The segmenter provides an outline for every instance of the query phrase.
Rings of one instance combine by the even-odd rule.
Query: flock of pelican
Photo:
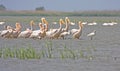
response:
[[[4,30],[1,30],[0,32],[0,36],[4,38],[36,38],[41,39],[45,38],[56,39],[63,38],[64,40],[65,36],[66,36],[71,34],[74,39],[79,39],[82,33],[82,30],[83,26],[82,21],[79,21],[77,25],[80,27],[77,29],[71,29],[70,31],[69,27],[70,23],[71,23],[69,18],[67,17],[65,17],[65,20],[61,19],[59,19],[59,28],[53,29],[48,29],[50,28],[49,25],[48,21],[44,18],[41,18],[41,22],[38,24],[39,28],[38,30],[33,30],[33,27],[35,24],[33,20],[31,21],[30,22],[30,28],[26,28],[26,30],[22,31],[21,32],[22,27],[20,23],[17,22],[15,25],[15,28],[10,26],[4,26]],[[63,27],[63,24],[65,24],[65,27]]]
[[[54,29],[50,29],[50,27],[48,22],[45,18],[41,18],[41,22],[38,24],[39,28],[40,29],[34,30],[33,27],[35,24],[33,20],[31,21],[30,22],[30,28],[26,28],[26,30],[22,31],[21,32],[22,27],[20,23],[17,22],[15,25],[15,28],[10,26],[4,26],[4,30],[1,30],[0,33],[0,37],[7,38],[32,38],[37,39],[35,38],[40,39],[46,38],[53,39],[57,39],[62,38],[63,40],[66,36],[71,35],[72,35],[72,38],[75,39],[79,39],[82,34],[83,25],[97,25],[97,24],[96,22],[90,23],[79,21],[78,22],[78,28],[76,29],[71,29],[69,28],[71,24],[72,25],[76,25],[75,23],[71,22],[69,18],[67,17],[64,18],[66,19],[59,19],[59,28]],[[96,35],[96,30],[95,30],[92,32],[85,36],[87,36],[91,38],[91,40],[94,38],[92,37]],[[117,24],[116,22],[113,22],[109,23],[104,23],[102,24],[103,26],[112,25],[110,26]],[[6,22],[0,22],[0,25],[2,25]],[[53,24],[57,24],[57,22],[53,22]],[[62,25],[65,24],[65,27]]]

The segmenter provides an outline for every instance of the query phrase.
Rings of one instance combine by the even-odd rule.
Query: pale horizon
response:
[[[92,10],[96,11],[111,10],[120,10],[120,0],[95,0],[89,1],[91,0],[87,1],[89,0],[72,0],[74,1],[66,0],[0,0],[0,4],[3,4],[7,9],[8,10],[35,10],[35,8],[39,7],[43,7],[46,9],[44,10],[55,11],[92,11]]]

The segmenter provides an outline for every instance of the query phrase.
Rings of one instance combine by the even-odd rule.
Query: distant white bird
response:
[[[86,25],[88,23],[86,22],[82,22],[83,25]]]
[[[57,22],[52,22],[53,24],[57,24]]]
[[[88,23],[88,25],[97,25],[97,23],[95,22],[91,23]]]
[[[0,22],[0,26],[1,25],[5,24],[5,22]]]
[[[101,24],[104,26],[108,26],[110,24],[106,23]]]
[[[111,22],[115,25],[119,23],[116,22]]]
[[[96,30],[94,30],[94,31],[88,34],[87,36],[91,38],[91,40],[94,38],[92,37],[96,35]]]
[[[74,22],[70,22],[70,25],[75,25],[75,23]]]
[[[119,24],[115,22],[112,22],[108,23],[104,23],[101,25],[106,26],[112,26],[117,24]]]

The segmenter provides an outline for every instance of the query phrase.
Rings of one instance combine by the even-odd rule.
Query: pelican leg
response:
[[[93,38],[94,37],[91,37],[91,41]]]

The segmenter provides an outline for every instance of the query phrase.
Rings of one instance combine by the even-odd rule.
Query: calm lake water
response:
[[[53,58],[46,58],[36,59],[32,59],[26,60],[28,59],[23,60],[15,58],[7,58],[9,59],[0,58],[0,71],[39,71],[62,71],[100,71],[119,71],[120,69],[120,24],[118,20],[120,20],[120,18],[118,17],[106,17],[108,18],[100,17],[96,17],[98,18],[92,17],[93,18],[89,17],[84,18],[78,17],[70,17],[73,21],[77,19],[77,20],[84,19],[82,20],[92,21],[95,19],[98,23],[98,24],[93,26],[85,25],[84,26],[83,30],[82,35],[79,40],[75,39],[72,39],[72,35],[68,36],[65,40],[61,39],[56,40],[44,39],[40,39],[42,40],[36,39],[37,40],[27,38],[27,39],[20,38],[14,39],[5,39],[0,37],[0,48],[6,48],[4,47],[11,48],[25,48],[29,46],[30,46],[36,49],[36,50],[40,50],[44,48],[46,46],[46,42],[51,42],[54,49],[59,49],[64,47],[65,46],[70,49],[77,51],[78,50],[83,50],[85,55],[94,57],[92,58],[82,58],[82,57],[75,59],[70,58],[64,59],[59,58],[59,56],[57,57],[58,52],[53,52],[53,53],[55,57]],[[21,25],[22,23],[23,30],[27,27],[29,27],[29,24],[28,24],[30,20],[34,19],[37,24],[39,22],[41,17],[9,17],[5,16],[7,17],[0,17],[0,20],[3,21],[3,20],[7,22],[4,24],[10,25],[14,27],[15,22],[20,21]],[[105,21],[113,20],[117,20],[118,22],[119,23],[113,26],[104,26],[102,25],[105,19]],[[89,40],[91,39],[87,37],[87,34],[93,31],[94,30],[96,30],[96,36],[94,36],[93,40]],[[64,18],[62,17],[47,17],[48,20],[52,22],[53,21],[59,20],[59,18]],[[70,26],[70,30],[72,28],[78,28],[77,24],[76,26]],[[3,29],[3,25],[1,25],[0,28],[1,31]],[[58,27],[56,24],[55,27]],[[53,26],[51,25],[50,25],[51,27]],[[36,28],[38,28],[37,25]],[[97,20],[98,19],[100,20]]]

